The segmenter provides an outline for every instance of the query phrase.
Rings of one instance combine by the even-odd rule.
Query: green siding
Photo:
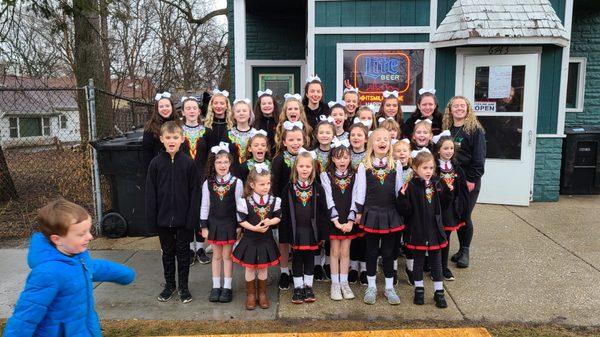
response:
[[[429,38],[428,34],[370,34],[361,35],[343,34],[335,35],[331,35],[315,35],[315,73],[319,75],[324,84],[325,88],[331,88],[325,91],[325,101],[335,100],[336,96],[336,51],[336,43],[348,43],[393,42],[428,42]]]
[[[456,66],[456,52],[455,48],[441,48],[436,50],[436,65],[435,82],[436,94],[440,108],[440,112],[444,110],[446,104],[455,94]]]
[[[235,99],[234,85],[235,81],[235,62],[234,47],[235,43],[234,38],[234,21],[233,0],[227,0],[227,6],[228,32],[228,36],[229,56],[228,60],[229,64],[230,80],[229,79],[230,87],[228,88],[221,88],[221,90],[225,89],[232,93],[231,99]]]
[[[541,60],[538,107],[537,134],[554,134],[557,130],[559,98],[560,92],[560,87],[562,59],[562,48],[555,46],[544,46],[542,52]]]
[[[373,1],[357,0],[351,1],[328,1],[316,2],[315,7],[315,23],[316,27],[341,27],[345,26],[352,27],[391,26],[429,26],[429,16],[430,0],[377,0]]]
[[[440,23],[442,22],[446,15],[450,10],[455,2],[455,0],[438,0],[437,9],[437,26],[439,27]]]
[[[306,18],[295,11],[284,11],[279,8],[274,8],[268,9],[261,8],[256,4],[248,3],[246,17],[246,57],[248,60],[265,59],[279,60],[300,59],[305,59],[306,23]]]
[[[560,176],[562,153],[562,138],[539,138],[536,143],[536,150],[533,201],[558,201],[560,188]]]

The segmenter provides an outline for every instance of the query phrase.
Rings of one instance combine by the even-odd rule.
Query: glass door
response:
[[[255,104],[257,98],[256,94],[258,90],[264,91],[266,89],[271,89],[276,100],[280,108],[281,108],[284,101],[284,95],[287,93],[297,93],[301,94],[300,79],[300,67],[253,67],[253,82],[252,99]]]

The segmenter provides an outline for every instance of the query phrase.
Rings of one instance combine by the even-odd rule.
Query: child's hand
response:
[[[454,188],[453,184],[448,184],[448,187],[451,192],[452,190],[453,192]]]
[[[338,219],[334,219],[336,220],[333,220],[333,222],[336,228],[342,230],[343,232],[343,225],[341,224],[340,223]]]
[[[357,214],[356,216],[355,223],[360,223],[362,216],[362,214]]]
[[[468,181],[466,182],[468,189],[468,191],[471,192],[473,191],[475,187],[475,183],[473,183]]]
[[[255,231],[261,233],[265,233],[269,228],[269,226],[264,223],[264,220],[254,226]]]
[[[353,226],[353,222],[352,221],[348,221],[344,226],[344,232],[347,233],[351,231],[352,231]]]
[[[201,234],[204,239],[207,239],[209,232],[207,228],[202,228],[201,230]]]
[[[268,227],[272,225],[273,225],[273,220],[269,218],[265,218],[265,219],[261,221],[261,223]]]
[[[408,182],[404,183],[400,191],[402,195],[405,195],[405,192],[408,186]]]

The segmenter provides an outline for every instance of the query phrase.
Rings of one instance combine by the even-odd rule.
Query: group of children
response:
[[[359,104],[358,89],[344,89],[343,101],[323,103],[324,86],[315,75],[307,80],[303,96],[288,93],[280,110],[271,90],[259,91],[254,110],[249,99],[236,99],[231,105],[226,91],[214,90],[204,116],[195,97],[182,97],[180,122],[169,93],[157,93],[157,115],[147,124],[147,129],[161,130],[157,135],[166,151],[159,153],[149,164],[146,189],[146,208],[150,225],[158,227],[163,257],[165,287],[158,297],[159,301],[168,301],[177,289],[183,303],[193,300],[187,285],[190,261],[188,246],[193,239],[212,245],[212,289],[209,296],[210,302],[231,302],[233,294],[232,285],[233,262],[245,267],[246,309],[269,308],[266,292],[267,268],[280,264],[279,289],[286,290],[293,284],[292,303],[315,302],[313,281],[331,279],[331,300],[351,299],[356,297],[348,284],[358,282],[365,284],[364,303],[375,304],[377,296],[376,274],[380,257],[385,281],[384,296],[392,306],[401,302],[393,287],[398,281],[398,257],[405,256],[407,282],[414,286],[414,304],[424,304],[423,271],[431,271],[436,307],[446,308],[442,280],[455,280],[447,262],[450,234],[464,224],[469,195],[464,174],[455,159],[455,142],[449,131],[442,131],[442,118],[434,90],[420,89],[415,113],[404,123],[398,92],[385,92],[378,112]],[[160,107],[169,105],[171,112],[161,111]],[[175,258],[179,284],[175,284]],[[289,258],[293,258],[291,274],[289,268]],[[199,250],[205,255],[203,243]]]

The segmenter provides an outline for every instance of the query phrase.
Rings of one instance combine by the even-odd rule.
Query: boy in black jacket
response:
[[[151,161],[148,169],[145,192],[146,198],[146,212],[149,225],[157,227],[161,246],[165,283],[165,288],[159,295],[157,299],[162,302],[170,300],[176,290],[175,277],[175,257],[177,257],[179,295],[182,302],[187,304],[193,300],[188,288],[188,279],[190,262],[189,245],[193,237],[194,230],[199,229],[200,180],[193,160],[179,150],[183,140],[183,129],[174,122],[170,121],[162,124],[160,140],[163,144],[166,151],[160,153]]]

